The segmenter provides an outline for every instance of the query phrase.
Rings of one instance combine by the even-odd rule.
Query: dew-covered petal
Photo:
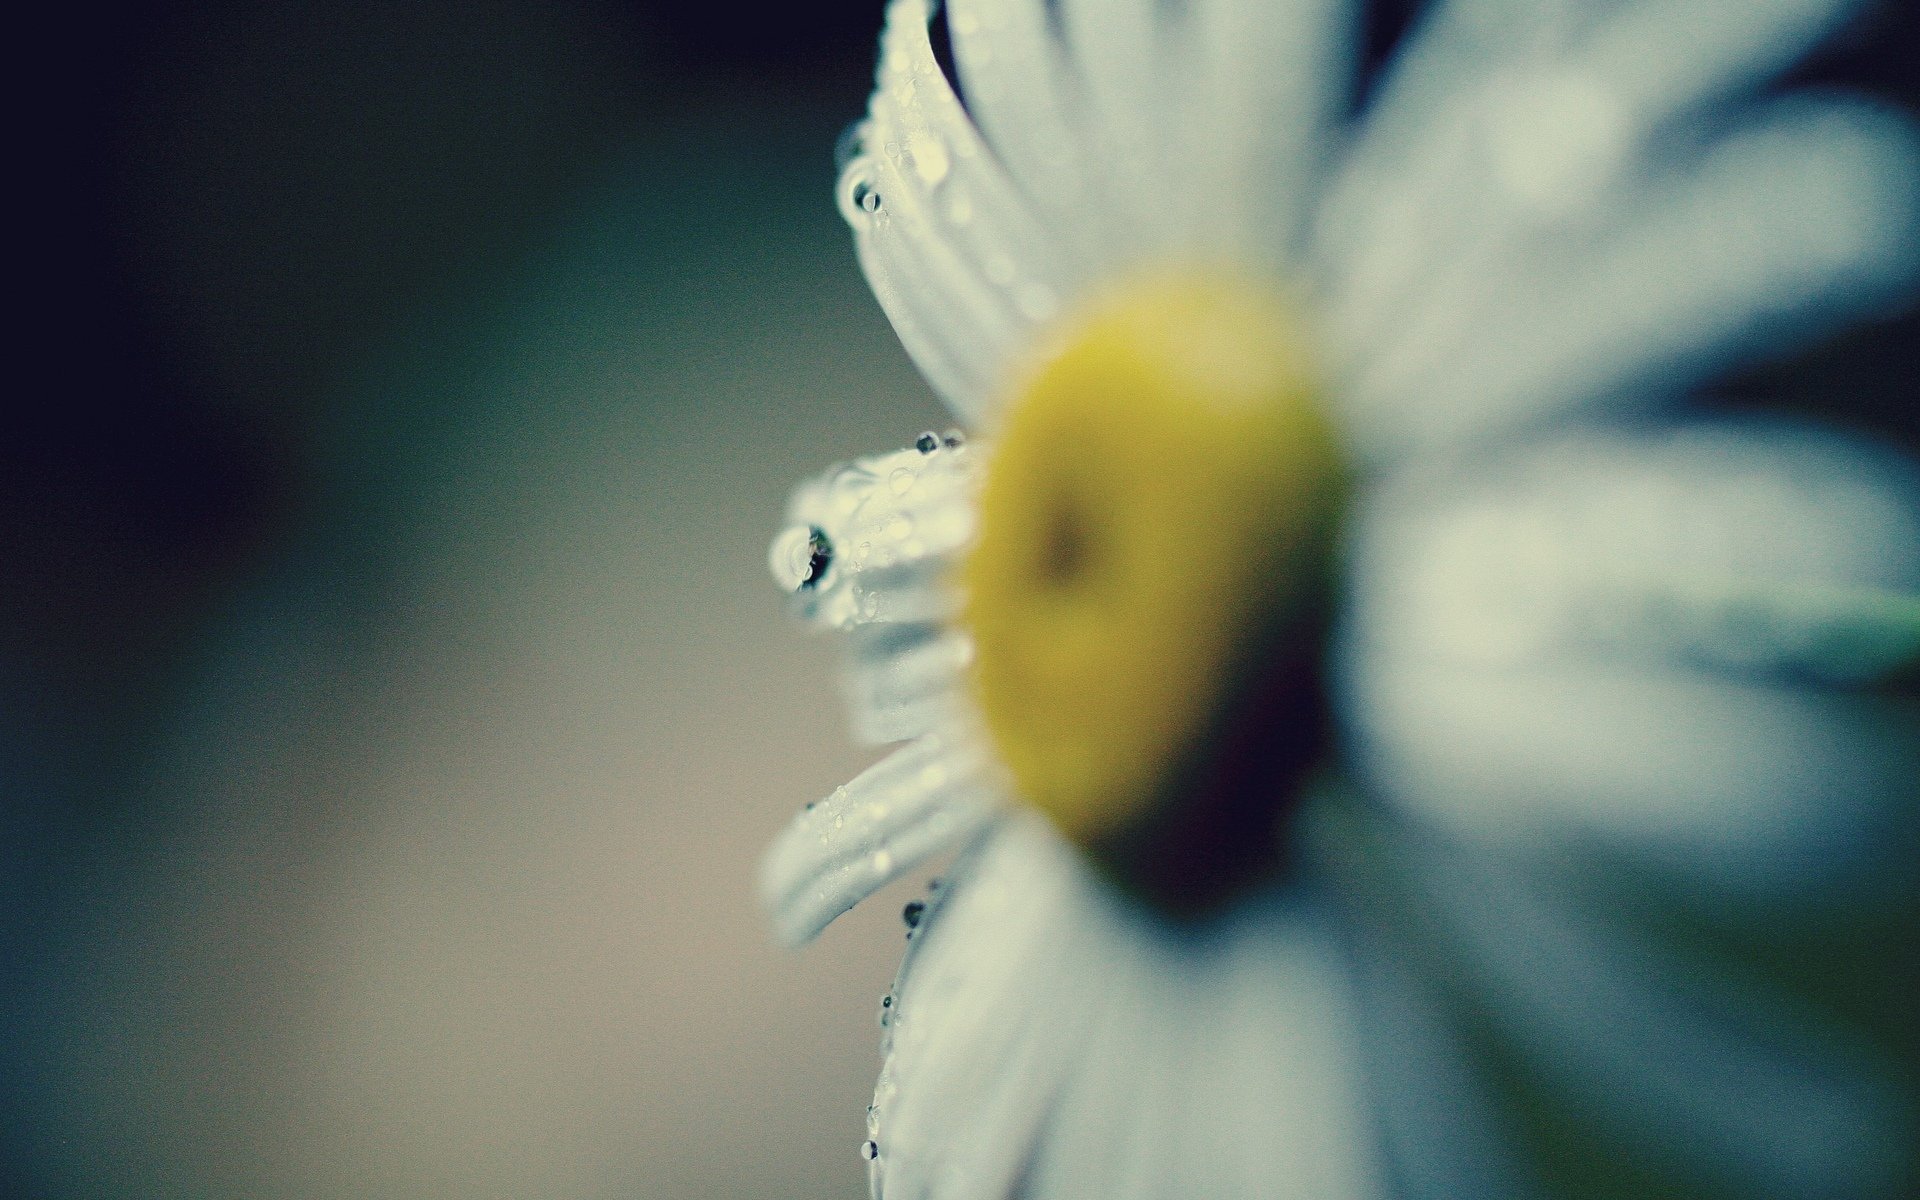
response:
[[[1910,875],[1917,816],[1907,797],[1920,766],[1920,700],[1901,684],[1920,587],[1920,489],[1910,462],[1843,438],[1759,425],[1589,436],[1504,454],[1380,489],[1363,516],[1353,548],[1353,599],[1339,663],[1351,755],[1368,782],[1393,804],[1472,839],[1537,849],[1597,840],[1676,868],[1701,891],[1753,897],[1819,893],[1869,905]]]
[[[1351,1061],[1352,1035],[1338,952],[1319,914],[1296,895],[1263,897],[1197,927],[1166,925],[1101,884],[1046,825],[1024,815],[1002,824],[976,861],[957,867],[939,907],[922,925],[897,989],[874,1127],[884,1167],[876,1193],[883,1197],[1035,1195],[1116,1198],[1193,1194],[1207,1181],[1238,1182],[1260,1195],[1330,1197],[1371,1195],[1375,1189]]]
[[[963,685],[966,669],[972,658],[972,640],[965,632],[936,625],[871,627],[853,633],[854,649],[844,683],[855,737],[869,744],[888,744],[945,727],[955,727],[967,721],[971,702]]]
[[[1090,929],[1082,913],[1088,897],[1064,846],[1041,833],[1030,813],[1005,820],[976,858],[950,874],[938,907],[916,930],[917,945],[894,988],[882,1086],[876,1093],[877,1136],[885,1166],[882,1197],[1003,1196],[1021,1168],[1059,1075],[1077,1055],[1081,1022],[1074,1017],[1075,994],[1056,986],[1054,968],[1079,967]]]
[[[777,582],[790,593],[795,614],[822,629],[853,630],[874,625],[911,625],[948,620],[957,612],[958,600],[948,582],[948,567],[973,538],[976,467],[969,444],[956,434],[927,435],[929,450],[916,447],[839,464],[797,488],[789,503],[785,527],[775,539],[771,563]]]
[[[929,734],[905,745],[826,798],[805,808],[774,843],[761,866],[761,894],[781,940],[792,945],[808,941],[835,919],[886,884],[980,829],[999,806],[1001,791],[983,748],[969,739]]]
[[[1039,316],[1049,315],[1073,269],[1056,240],[1042,231],[1031,202],[1009,177],[997,153],[986,145],[935,58],[928,33],[930,7],[922,0],[898,0],[890,7],[869,116],[858,138],[858,153],[842,172],[841,207],[854,231],[863,268],[907,349],[958,416],[970,422],[988,421],[1009,360]]]

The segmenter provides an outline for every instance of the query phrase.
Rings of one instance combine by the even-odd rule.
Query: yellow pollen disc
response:
[[[984,720],[1023,797],[1082,845],[1126,829],[1169,801],[1169,775],[1211,725],[1243,644],[1272,622],[1306,612],[1325,586],[1331,533],[1344,489],[1344,470],[1332,430],[1322,415],[1301,326],[1276,294],[1228,277],[1156,276],[1107,295],[1063,321],[1009,405],[981,491],[979,539],[964,565],[965,619],[975,640],[974,683]]]

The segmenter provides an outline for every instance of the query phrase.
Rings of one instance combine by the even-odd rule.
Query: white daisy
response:
[[[1902,997],[1919,895],[1920,471],[1898,453],[1788,422],[1709,421],[1682,402],[1713,373],[1887,310],[1915,276],[1920,157],[1904,120],[1855,97],[1754,94],[1849,15],[1846,0],[1444,2],[1410,35],[1360,119],[1347,121],[1355,13],[1339,0],[952,0],[945,15],[965,102],[936,59],[928,0],[894,0],[881,46],[878,85],[840,185],[865,272],[911,355],[969,430],[840,467],[798,491],[771,562],[802,615],[849,637],[848,693],[858,736],[899,749],[799,817],[768,856],[763,886],[781,936],[797,944],[890,880],[958,847],[946,884],[908,910],[910,953],[882,1010],[884,1063],[865,1144],[876,1196],[1899,1195],[1915,1180],[1913,1036]]]

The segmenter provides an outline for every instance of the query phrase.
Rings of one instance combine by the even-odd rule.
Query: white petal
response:
[[[1042,211],[1068,218],[1055,227],[1065,241],[1097,248],[1102,230],[1096,183],[1098,175],[1077,92],[1050,26],[1051,19],[1042,0],[947,0],[947,20],[969,110],[1015,181]]]
[[[972,657],[972,641],[966,633],[937,626],[869,627],[854,634],[855,649],[847,671],[846,688],[855,736],[868,744],[888,744],[966,721],[970,703],[963,686],[964,672]]]
[[[1518,1200],[1529,1195],[1521,1169],[1471,1055],[1441,1018],[1439,998],[1431,984],[1415,975],[1399,947],[1362,937],[1353,948],[1354,988],[1357,994],[1357,1036],[1368,1085],[1368,1096],[1392,1194],[1412,1200]]]
[[[1038,295],[1059,293],[1067,284],[1067,268],[1055,239],[1042,232],[1029,201],[1009,179],[997,155],[982,140],[935,59],[928,34],[929,7],[922,0],[895,0],[882,41],[878,81],[858,158],[848,164],[841,183],[842,210],[855,231],[864,269],[909,351],[962,420],[984,422],[991,414],[1010,356],[1029,332]]]
[[[1556,889],[1479,853],[1433,852],[1430,841],[1399,860],[1414,899],[1444,931],[1439,949],[1484,998],[1503,1040],[1527,1057],[1528,1069],[1603,1136],[1655,1161],[1684,1163],[1688,1175],[1724,1182],[1726,1194],[1749,1196],[1891,1196],[1897,1189],[1912,1093],[1903,1095],[1896,1064],[1849,1025],[1789,992],[1752,982],[1765,973],[1706,961],[1696,947],[1658,946],[1648,928],[1572,903],[1579,889]],[[1635,904],[1657,910],[1661,897],[1641,895]],[[1819,979],[1820,967],[1808,962],[1801,973]]]
[[[1894,672],[1918,652],[1912,618],[1901,620],[1899,597],[1920,598],[1920,469],[1881,448],[1790,423],[1706,424],[1637,434],[1593,432],[1403,474],[1374,490],[1357,525],[1353,563],[1355,624],[1383,652],[1484,662],[1521,661],[1574,648],[1648,662],[1684,661],[1764,677],[1863,682]],[[1875,599],[1886,615],[1876,628]]]
[[[1800,610],[1783,606],[1758,628],[1733,630],[1713,608],[1687,610],[1704,593],[1666,585],[1699,577],[1742,580],[1755,595],[1783,585],[1884,589],[1911,598],[1920,593],[1920,489],[1909,466],[1844,442],[1773,430],[1711,430],[1567,443],[1477,466],[1470,480],[1450,489],[1432,481],[1382,490],[1354,545],[1354,595],[1340,663],[1351,754],[1370,783],[1396,805],[1472,839],[1539,851],[1595,839],[1676,871],[1702,893],[1755,897],[1817,894],[1872,905],[1910,878],[1919,815],[1905,799],[1920,768],[1920,700],[1897,692],[1843,691],[1825,685],[1822,643],[1791,623]]]
[[[1646,179],[1612,202],[1589,235],[1554,235],[1516,244],[1516,258],[1452,280],[1405,323],[1388,353],[1361,366],[1343,396],[1350,420],[1369,445],[1428,448],[1504,425],[1535,421],[1602,400],[1645,402],[1669,396],[1731,362],[1758,353],[1777,354],[1847,321],[1878,310],[1912,281],[1920,262],[1920,149],[1906,121],[1863,105],[1795,99],[1775,103],[1681,174]]]
[[[1116,1197],[1191,1194],[1205,1180],[1254,1180],[1258,1195],[1334,1197],[1372,1194],[1373,1184],[1348,1049],[1352,1045],[1338,955],[1318,915],[1297,896],[1256,900],[1197,927],[1170,927],[1119,898],[1032,816],[1006,822],[975,864],[958,872],[933,920],[926,921],[898,987],[885,1076],[876,1099],[884,1197],[1002,1196],[1017,1177],[1026,1195]]]
[[[975,460],[969,445],[943,443],[929,453],[914,448],[840,464],[796,489],[787,509],[787,527],[775,540],[776,549],[799,546],[816,530],[826,538],[827,564],[818,578],[809,578],[776,560],[775,579],[792,593],[790,603],[798,616],[824,629],[853,630],[876,625],[907,625],[948,620],[956,613],[959,601],[948,580],[949,565],[974,537]]]
[[[1177,207],[1198,235],[1201,251],[1257,258],[1266,268],[1290,268],[1297,253],[1309,200],[1316,194],[1323,162],[1347,97],[1354,51],[1352,27],[1356,6],[1343,0],[1198,0],[1183,15],[1192,58],[1175,94],[1184,123],[1175,135],[1190,164],[1175,180]]]
[[[834,919],[888,883],[983,827],[999,802],[993,776],[980,748],[969,740],[928,735],[897,750],[822,801],[807,806],[776,841],[761,866],[761,893],[779,937],[794,946],[812,939]]]
[[[1502,132],[1536,129],[1543,139],[1536,152],[1561,151],[1578,142],[1583,121],[1605,112],[1620,159],[1610,167],[1625,171],[1654,129],[1766,79],[1798,57],[1858,3],[1853,0],[1647,0],[1611,6],[1555,0],[1456,0],[1437,6],[1393,60],[1319,214],[1322,256],[1338,276],[1359,276],[1390,292],[1430,273],[1434,263],[1454,256],[1459,240],[1529,213],[1487,211],[1499,199]],[[1588,103],[1576,109],[1540,102],[1576,95]],[[1558,85],[1578,82],[1576,94]]]
[[[1178,244],[1192,222],[1182,220],[1183,172],[1169,156],[1176,146],[1180,91],[1187,82],[1168,52],[1172,35],[1161,0],[1060,0],[1058,8],[1066,54],[1085,94],[1087,130],[1097,149],[1102,182],[1101,207],[1108,208],[1143,253]]]

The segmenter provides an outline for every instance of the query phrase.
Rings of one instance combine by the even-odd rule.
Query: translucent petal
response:
[[[776,546],[794,543],[797,531],[819,531],[825,564],[820,576],[800,581],[794,573],[776,571],[777,581],[788,588],[795,614],[821,628],[851,630],[877,624],[916,624],[948,619],[957,612],[958,600],[947,580],[949,563],[974,537],[973,496],[977,481],[971,446],[946,439],[929,452],[913,448],[839,464],[796,489],[787,509],[787,527],[776,539]]]
[[[847,671],[846,688],[856,738],[871,744],[886,744],[964,722],[969,702],[962,686],[966,668],[972,657],[971,640],[965,633],[937,626],[912,627],[925,634],[912,640],[890,639],[866,653],[856,651]]]
[[[1346,103],[1352,65],[1355,6],[1340,0],[1202,0],[1189,6],[1182,20],[1191,58],[1175,94],[1181,123],[1175,139],[1190,161],[1175,200],[1199,236],[1200,250],[1242,258],[1250,251],[1268,270],[1285,271],[1293,267],[1309,201],[1317,195],[1320,173]]]
[[[1013,178],[1040,210],[1069,218],[1055,225],[1055,232],[1068,244],[1095,249],[1104,233],[1095,187],[1098,178],[1079,96],[1052,30],[1048,6],[1040,0],[947,0],[947,21],[970,112]]]
[[[1869,905],[1913,872],[1904,850],[1920,832],[1905,796],[1920,765],[1920,699],[1896,690],[1859,690],[1858,654],[1842,649],[1850,687],[1836,687],[1824,628],[1790,623],[1806,610],[1780,605],[1758,622],[1723,610],[1689,579],[1737,580],[1749,596],[1785,587],[1842,593],[1865,587],[1911,597],[1920,593],[1920,492],[1910,466],[1854,443],[1775,426],[1574,439],[1381,489],[1356,532],[1352,601],[1338,661],[1351,760],[1391,803],[1466,836],[1532,852],[1590,840],[1678,870],[1698,892],[1752,898],[1817,891]]]
[[[1477,854],[1414,855],[1401,863],[1412,872],[1410,887],[1448,929],[1447,949],[1481,994],[1494,998],[1494,1019],[1540,1075],[1609,1134],[1657,1155],[1679,1155],[1697,1173],[1726,1182],[1726,1193],[1750,1196],[1892,1196],[1898,1189],[1904,1132],[1915,1096],[1902,1093],[1895,1065],[1846,1024],[1690,952],[1651,944],[1642,931],[1583,912],[1525,877]]]
[[[980,829],[994,812],[1000,796],[980,747],[929,734],[902,747],[821,802],[809,805],[774,843],[761,867],[761,892],[781,941],[796,945],[812,939],[834,919],[894,879]]]
[[[976,860],[958,867],[932,922],[924,921],[899,983],[875,1125],[886,1164],[879,1196],[1004,1196],[1017,1177],[1023,1194],[1116,1198],[1190,1194],[1200,1180],[1252,1179],[1261,1195],[1336,1197],[1371,1194],[1374,1187],[1358,1126],[1345,995],[1334,950],[1319,917],[1292,896],[1255,900],[1198,928],[1164,926],[1099,883],[1046,826],[1027,815],[1004,824]]]
[[[1905,121],[1867,106],[1799,99],[1776,102],[1681,173],[1648,178],[1607,207],[1605,221],[1578,238],[1557,235],[1527,247],[1527,267],[1458,280],[1442,306],[1437,299],[1406,324],[1388,352],[1363,364],[1340,395],[1347,415],[1366,444],[1405,451],[1452,442],[1502,425],[1538,421],[1601,400],[1626,398],[1641,405],[1671,395],[1731,361],[1758,352],[1774,354],[1884,306],[1920,268],[1920,149]]]
[[[985,145],[935,59],[928,34],[929,7],[920,0],[898,0],[889,8],[874,96],[858,157],[842,175],[842,209],[857,235],[863,266],[905,345],[958,415],[971,423],[988,420],[1015,336],[1026,332],[1035,287],[1059,292],[1065,283],[1059,243],[1043,234],[1026,199],[1007,176],[996,154]]]

